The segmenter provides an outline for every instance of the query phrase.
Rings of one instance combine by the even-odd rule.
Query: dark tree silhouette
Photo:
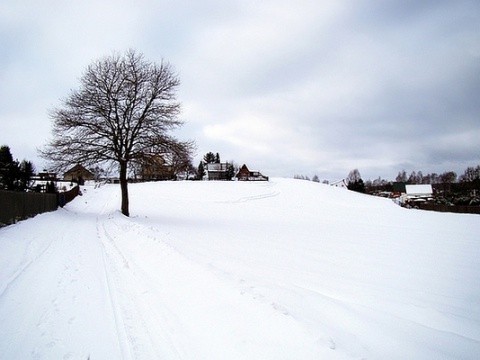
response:
[[[353,169],[349,174],[347,178],[347,185],[348,189],[354,191],[364,193],[366,192],[365,185],[358,170],[359,169]]]
[[[183,124],[178,118],[180,106],[176,99],[176,92],[180,82],[170,65],[162,61],[160,64],[149,62],[133,50],[129,50],[123,55],[116,54],[93,62],[86,70],[80,81],[81,85],[79,89],[73,91],[63,102],[61,107],[53,109],[51,116],[53,120],[53,139],[41,152],[41,156],[53,162],[59,170],[77,162],[91,167],[104,163],[118,163],[122,199],[121,210],[124,215],[129,216],[128,184],[127,179],[130,166],[140,163],[153,155],[175,154],[183,158],[191,153],[195,144],[191,141],[181,142],[167,133]]]
[[[204,163],[208,164],[211,163],[215,163],[217,162],[217,158],[215,154],[213,152],[209,152],[205,154],[203,158]],[[218,153],[217,152],[218,158],[218,163],[220,162]]]

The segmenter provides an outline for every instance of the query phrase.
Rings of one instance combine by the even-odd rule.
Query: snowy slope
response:
[[[476,215],[446,214],[403,209],[386,200],[300,180],[274,179],[265,183],[217,182],[165,182],[130,185],[132,218],[125,218],[118,212],[120,193],[118,186],[85,187],[84,195],[56,212],[45,214],[0,230],[0,359],[358,359],[480,359],[480,217]]]

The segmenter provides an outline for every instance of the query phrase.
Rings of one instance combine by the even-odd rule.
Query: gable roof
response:
[[[227,163],[206,163],[205,166],[206,171],[227,171]]]
[[[429,195],[433,194],[432,185],[428,184],[429,185],[426,184],[422,185],[405,185],[405,187],[407,195]]]
[[[92,177],[94,176],[92,172],[91,172],[83,166],[80,164],[75,165],[75,166],[68,170],[64,173],[64,177],[69,175],[72,174],[76,175],[77,174],[82,173]]]

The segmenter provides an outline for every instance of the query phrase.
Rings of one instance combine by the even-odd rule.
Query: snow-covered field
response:
[[[274,179],[269,182],[163,182],[130,185],[131,219],[119,214],[120,190],[118,185],[82,187],[84,194],[63,208],[0,230],[0,359],[229,359],[480,359],[480,216],[427,212],[400,208],[391,201],[301,180]]]

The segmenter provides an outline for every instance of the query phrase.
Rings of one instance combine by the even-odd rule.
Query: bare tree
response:
[[[444,173],[440,175],[440,179],[443,184],[444,194],[451,191],[451,184],[456,182],[457,178],[457,174],[456,173],[452,171],[447,171],[449,172],[444,172]]]
[[[170,65],[162,61],[160,64],[149,62],[133,50],[129,50],[123,55],[117,54],[95,61],[87,68],[80,81],[80,89],[72,91],[68,98],[62,101],[62,107],[53,109],[51,115],[53,122],[53,140],[40,152],[43,157],[54,162],[59,169],[80,162],[86,166],[94,166],[103,163],[114,163],[118,164],[122,198],[121,210],[124,215],[129,216],[129,205],[127,181],[129,166],[140,163],[148,156],[155,154],[173,153],[183,157],[190,154],[194,146],[193,141],[181,142],[167,133],[184,124],[179,118],[180,104],[176,99],[176,92],[180,82]]]
[[[403,183],[407,182],[407,175],[405,170],[403,168],[402,171],[399,172],[396,178],[396,182],[405,182]]]
[[[467,168],[464,172],[464,173],[461,177],[461,181],[468,182],[473,182],[477,181],[477,183],[480,179],[480,165],[479,165],[475,167],[467,167]]]
[[[347,183],[352,183],[352,184],[361,180],[361,176],[359,170],[357,169],[353,169],[355,170],[350,171],[347,177]]]
[[[348,189],[353,191],[365,193],[365,185],[361,177],[360,173],[358,169],[355,169],[349,172],[347,179],[347,185]]]

